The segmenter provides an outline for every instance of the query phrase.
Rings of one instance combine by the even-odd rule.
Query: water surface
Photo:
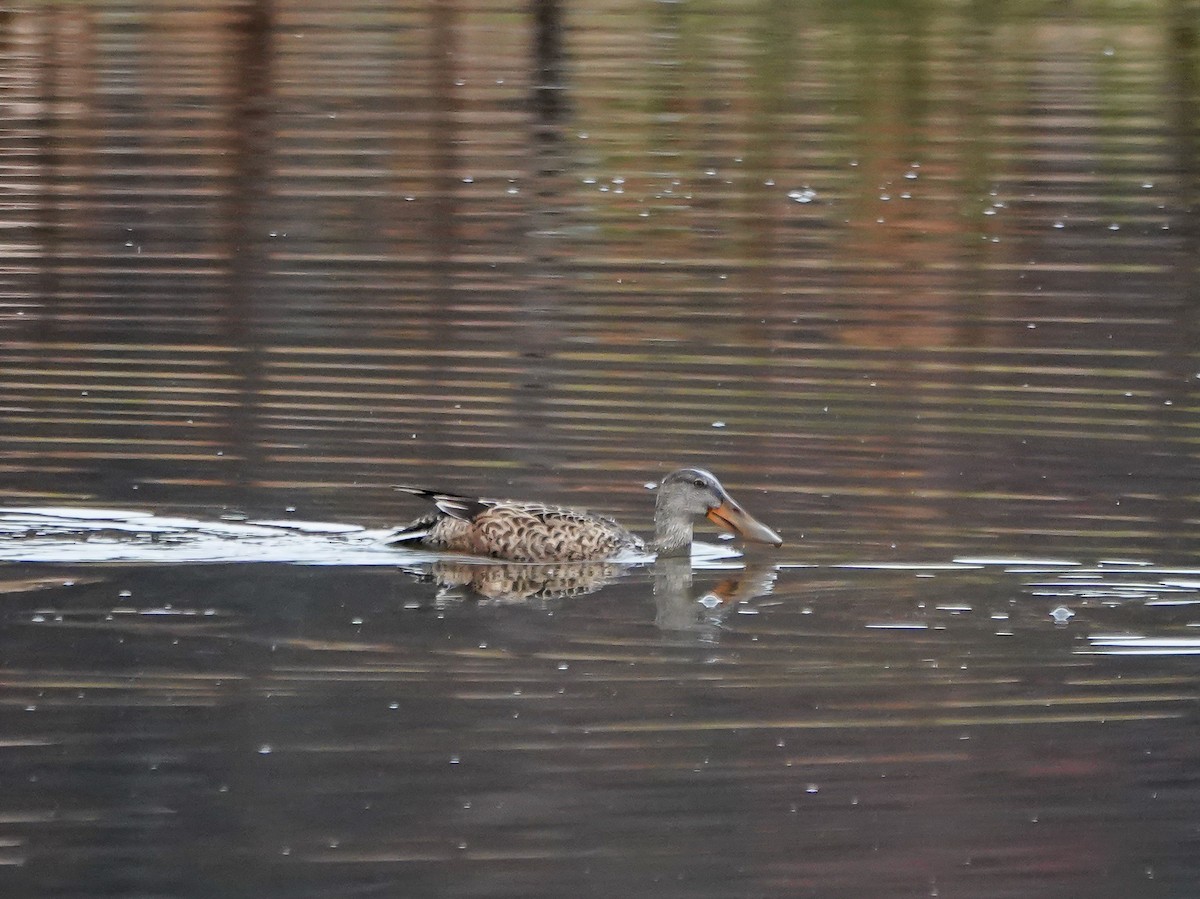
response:
[[[1200,13],[1186,0],[1107,5],[596,3],[571,6],[274,2],[20,4],[0,13],[5,264],[0,269],[0,716],[0,873],[11,896],[1193,896],[1200,887],[1195,740],[1200,591],[1197,432],[1200,155]],[[587,573],[483,571],[380,551],[372,536],[421,512],[395,482],[592,506],[648,531],[655,480],[679,465],[705,466],[787,541],[782,550],[704,551],[694,571],[645,564]]]

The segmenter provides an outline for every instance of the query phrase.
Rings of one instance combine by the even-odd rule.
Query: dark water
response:
[[[322,4],[276,2],[20,4],[1,10],[0,504],[0,663],[0,878],[5,896],[754,896],[1191,897],[1200,892],[1200,772],[1196,736],[1200,641],[1200,7],[1192,0],[1102,5],[859,3]],[[648,530],[654,480],[681,464],[708,467],[787,543],[734,559],[707,550],[693,570],[650,565],[582,572],[479,569],[380,551],[371,535],[420,511],[388,486],[404,482],[592,506]]]

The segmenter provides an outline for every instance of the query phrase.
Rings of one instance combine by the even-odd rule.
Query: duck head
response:
[[[735,534],[748,541],[781,546],[783,540],[778,534],[745,511],[728,493],[713,474],[702,469],[686,468],[671,473],[661,482],[656,503],[655,524],[655,549],[660,556],[684,555],[690,553],[694,518],[702,515],[719,527]]]

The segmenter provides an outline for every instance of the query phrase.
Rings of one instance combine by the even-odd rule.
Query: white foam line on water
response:
[[[326,522],[316,522],[285,520],[255,520],[248,520],[245,524],[271,528],[283,528],[295,531],[327,533],[343,533],[366,532],[362,526],[358,525],[342,524]]]
[[[1194,592],[1200,585],[1190,586],[1169,585],[1161,582],[1104,582],[1088,580],[1079,580],[1072,578],[1064,578],[1051,581],[1028,582],[1025,586],[1033,588],[1057,588],[1064,589],[1077,588],[1081,590],[1150,591],[1161,593],[1181,593]]]
[[[1089,640],[1093,646],[1163,648],[1188,648],[1200,651],[1200,637],[1149,637],[1138,635],[1123,635],[1119,636],[1090,636]]]
[[[53,507],[41,507],[27,508],[5,507],[0,509],[0,516],[8,517],[12,516],[23,519],[28,517],[65,520],[75,522],[99,519],[106,520],[131,520],[137,518],[155,518],[154,513],[144,511],[85,508]]]
[[[415,554],[387,547],[380,542],[389,530],[369,530],[357,525],[304,521],[257,521],[237,522],[152,515],[146,512],[104,509],[0,508],[0,532],[7,532],[9,538],[0,540],[1,561],[52,564],[159,564],[277,562],[297,564],[395,565],[423,560],[430,554]]]
[[[1027,566],[1050,567],[1079,567],[1082,563],[1076,561],[1057,559],[1018,558],[996,557],[956,557],[952,562],[962,565],[987,566]]]
[[[1192,647],[1168,647],[1138,646],[1127,644],[1087,649],[1077,649],[1072,653],[1076,655],[1109,656],[1191,656],[1200,655],[1200,645]]]
[[[900,630],[925,630],[929,628],[928,624],[916,622],[878,622],[864,624],[864,628],[871,629]]]
[[[836,569],[869,570],[922,571],[952,571],[977,570],[983,567],[982,565],[962,563],[956,561],[949,563],[887,562],[840,563],[829,566]]]

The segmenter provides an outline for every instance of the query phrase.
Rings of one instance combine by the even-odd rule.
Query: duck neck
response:
[[[691,545],[693,537],[693,526],[692,517],[684,511],[674,508],[668,503],[664,503],[660,497],[655,514],[655,536],[654,547],[658,556],[663,557],[685,556],[690,554]]]

